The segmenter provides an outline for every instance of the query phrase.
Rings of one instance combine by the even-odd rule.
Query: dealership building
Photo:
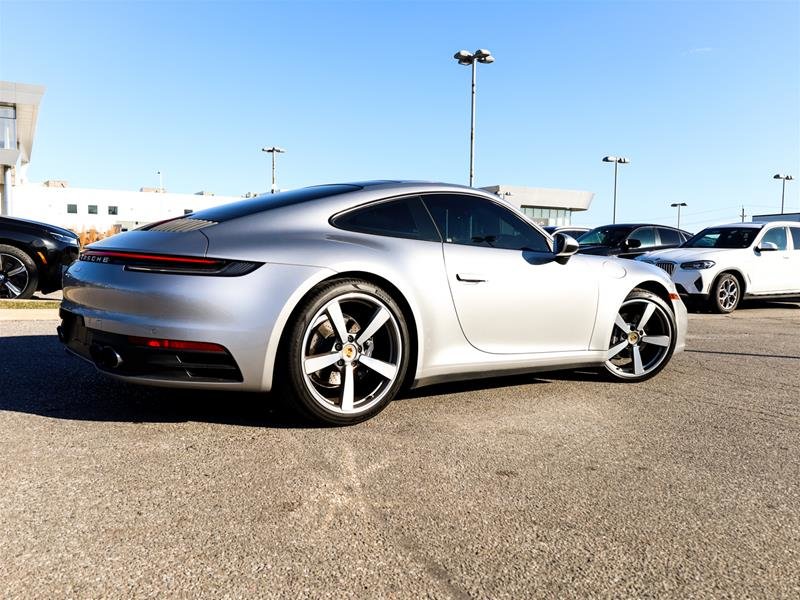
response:
[[[0,191],[0,214],[58,225],[78,232],[92,230],[103,232],[131,229],[151,222],[180,216],[195,211],[238,200],[242,196],[217,196],[208,192],[186,193],[168,193],[162,188],[142,187],[139,191],[96,189],[71,187],[65,180],[50,180],[36,183],[28,181],[26,175],[32,152],[40,101],[45,91],[43,86],[0,81]],[[573,212],[588,210],[594,196],[593,192],[501,185],[482,188],[504,198],[518,207],[535,222],[544,225],[570,225]]]

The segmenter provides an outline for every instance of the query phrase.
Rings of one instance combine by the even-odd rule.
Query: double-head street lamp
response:
[[[677,212],[677,229],[680,229],[680,219],[681,207],[686,207],[688,203],[682,202],[680,203],[673,203],[669,206],[673,207],[677,207],[678,211]]]
[[[782,180],[782,185],[781,208],[781,215],[784,211],[785,187],[786,181],[790,181],[794,179],[791,175],[787,175],[775,174],[772,178]]]
[[[262,148],[262,152],[266,152],[272,154],[272,169],[271,192],[273,195],[276,191],[276,170],[275,155],[278,153],[286,153],[285,149],[275,146],[271,147],[266,147]]]
[[[485,49],[479,49],[472,53],[462,49],[453,55],[460,65],[468,66],[472,66],[471,105],[470,153],[469,178],[469,186],[473,187],[474,171],[475,124],[476,90],[476,73],[477,63],[489,64],[495,61],[489,50]]]
[[[614,179],[613,202],[612,224],[616,222],[616,212],[617,190],[617,172],[619,164],[629,164],[629,159],[622,157],[610,156],[606,156],[601,160],[604,162],[614,163]]]

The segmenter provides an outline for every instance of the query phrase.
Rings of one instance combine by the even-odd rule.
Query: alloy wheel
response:
[[[718,302],[721,309],[726,312],[732,311],[737,305],[739,298],[739,286],[737,280],[732,277],[723,280],[718,287],[717,292]]]
[[[17,257],[4,253],[0,253],[0,298],[7,299],[13,299],[19,297],[28,286],[29,279],[29,275],[25,266]]]
[[[344,415],[356,415],[367,411],[380,402],[393,386],[399,374],[403,353],[402,338],[399,326],[391,311],[382,300],[372,295],[359,292],[344,293],[329,301],[316,312],[309,322],[304,334],[300,356],[304,384],[316,402],[328,411]]]
[[[654,373],[670,354],[673,343],[674,330],[672,318],[658,302],[645,297],[633,297],[623,303],[616,317],[611,337],[605,366],[612,374],[624,379],[644,379]]]

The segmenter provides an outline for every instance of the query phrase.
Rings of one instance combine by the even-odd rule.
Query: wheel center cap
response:
[[[358,355],[358,351],[355,345],[350,343],[343,345],[342,352],[342,356],[346,361],[350,362],[354,360]]]
[[[640,337],[639,333],[635,331],[631,331],[628,335],[628,342],[632,345],[634,345],[638,343],[640,339]]]

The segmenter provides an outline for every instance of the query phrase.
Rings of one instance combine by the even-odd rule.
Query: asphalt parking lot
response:
[[[653,381],[632,385],[607,383],[591,373],[552,373],[430,388],[407,394],[370,422],[346,429],[304,427],[274,407],[271,397],[154,390],[108,381],[58,347],[54,320],[0,320],[0,596],[9,597],[207,596],[316,597],[734,597],[797,598],[800,588],[800,304],[748,306],[728,316],[692,314],[687,348]]]

